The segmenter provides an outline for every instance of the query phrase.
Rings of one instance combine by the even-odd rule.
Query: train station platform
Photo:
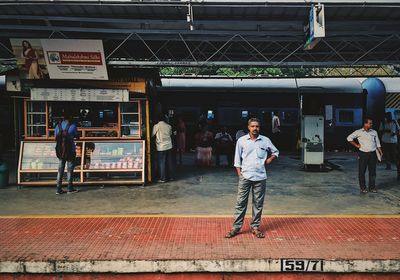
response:
[[[80,192],[74,195],[55,195],[55,186],[25,186],[19,187],[15,185],[0,189],[0,215],[22,216],[31,215],[114,215],[150,214],[183,215],[232,215],[237,193],[237,176],[234,168],[222,167],[199,168],[194,165],[194,154],[188,152],[184,157],[184,164],[177,166],[175,180],[164,184],[154,183],[148,184],[144,187],[124,185],[106,186],[101,185],[79,186]],[[335,169],[323,172],[306,172],[302,170],[300,157],[293,154],[283,154],[268,167],[267,188],[263,214],[272,215],[400,215],[400,190],[399,183],[396,179],[396,169],[385,170],[385,163],[380,163],[377,168],[377,194],[369,193],[361,196],[358,185],[357,155],[353,153],[327,153],[326,157],[331,164],[336,165]],[[224,156],[221,164],[226,164]]]
[[[102,279],[119,274],[135,276],[154,274],[152,279],[168,279],[168,275],[179,275],[185,279],[222,279],[224,274],[243,276],[251,274],[257,279],[264,279],[266,273],[272,273],[273,277],[282,277],[287,274],[289,278],[271,278],[274,279],[300,279],[296,276],[313,274],[315,279],[339,279],[347,273],[352,273],[348,279],[367,279],[372,276],[393,279],[400,270],[400,216],[314,216],[265,216],[262,221],[262,228],[266,233],[266,239],[257,239],[249,232],[249,219],[247,218],[241,234],[231,239],[225,239],[224,235],[231,227],[232,218],[225,216],[179,216],[167,215],[149,216],[143,215],[117,216],[1,216],[0,221],[0,279],[8,279],[14,272],[21,277],[34,277],[41,276],[46,279],[51,276],[87,273],[84,279]],[[326,273],[325,278],[317,278]]]
[[[11,186],[0,190],[0,279],[219,279],[377,279],[399,279],[400,266],[400,189],[393,170],[388,172],[381,163],[378,167],[377,176],[378,193],[362,195],[358,191],[356,156],[351,153],[331,153],[326,158],[339,168],[324,172],[305,172],[300,169],[300,160],[294,155],[283,155],[267,170],[269,174],[262,226],[266,233],[266,239],[256,239],[249,231],[249,222],[247,218],[243,233],[228,241],[224,236],[231,226],[233,209],[237,190],[237,180],[232,169],[227,167],[199,169],[193,165],[193,155],[185,155],[185,165],[177,167],[177,180],[163,184],[152,184],[145,187],[125,186],[95,186],[81,187],[81,193],[57,196],[53,187],[23,187]]]

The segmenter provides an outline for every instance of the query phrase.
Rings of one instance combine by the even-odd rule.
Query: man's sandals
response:
[[[265,235],[257,228],[252,228],[252,234],[256,236],[258,238],[265,238]]]
[[[225,236],[225,238],[231,238],[239,234],[239,230],[238,230],[233,229],[229,231]]]
[[[254,235],[258,238],[265,238],[265,235],[257,228],[253,228],[251,231],[253,235]],[[234,237],[239,234],[239,230],[237,230],[233,229],[229,231],[225,236],[225,238],[230,238]]]

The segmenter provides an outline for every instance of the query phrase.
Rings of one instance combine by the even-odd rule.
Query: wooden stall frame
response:
[[[49,125],[48,121],[49,121],[48,115],[49,116],[48,104],[46,101],[45,105],[46,119],[46,138],[49,138],[49,131],[48,129]]]
[[[117,109],[118,120],[117,121],[119,126],[121,123],[121,106],[119,105]],[[119,139],[121,136],[121,127],[120,127],[117,132],[117,135]]]
[[[151,138],[150,119],[150,111],[149,100],[147,100],[145,101],[146,111],[146,127],[149,129],[146,129],[146,139],[147,147],[146,151],[147,155],[147,178],[148,182],[152,183],[152,178],[151,159]]]
[[[27,133],[27,99],[24,99],[24,105],[23,103],[24,107],[23,117],[24,129],[24,138],[26,139],[28,134]]]

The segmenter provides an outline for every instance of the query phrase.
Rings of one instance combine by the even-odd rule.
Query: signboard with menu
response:
[[[93,102],[129,102],[129,94],[128,90],[118,89],[84,89],[54,88],[31,88],[31,101],[77,101],[86,102],[84,101]]]

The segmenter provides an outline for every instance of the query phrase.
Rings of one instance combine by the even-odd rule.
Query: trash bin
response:
[[[7,186],[8,185],[9,173],[9,169],[8,165],[4,162],[0,162],[0,188],[3,188]]]

